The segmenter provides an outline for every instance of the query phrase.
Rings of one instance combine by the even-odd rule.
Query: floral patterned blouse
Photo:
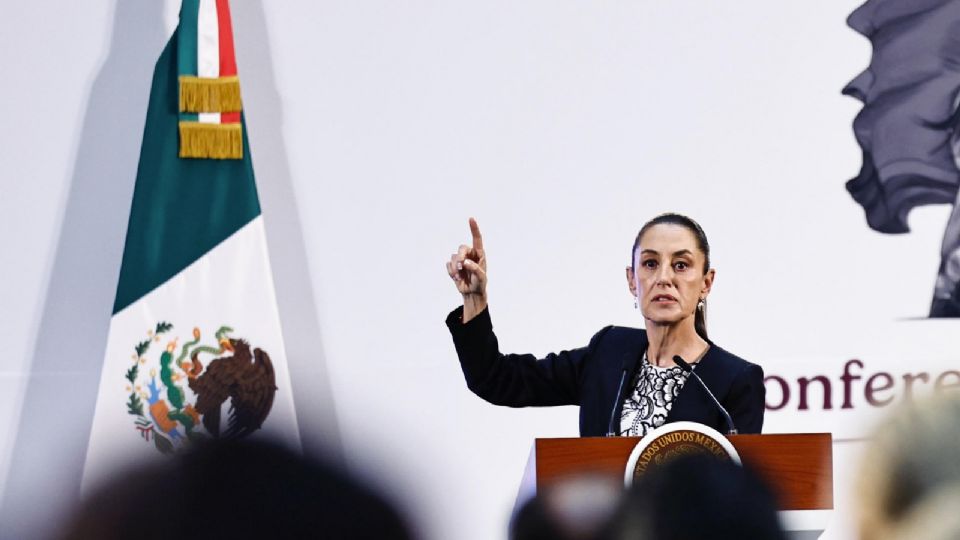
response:
[[[620,431],[621,436],[644,436],[650,431],[663,425],[675,399],[689,376],[679,366],[663,367],[652,365],[644,354],[641,365],[634,383],[634,390],[624,403],[621,415]]]

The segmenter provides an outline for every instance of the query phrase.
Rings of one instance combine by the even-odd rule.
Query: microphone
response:
[[[620,381],[608,424],[608,430],[606,436],[611,437],[619,435],[619,433],[614,431],[614,425],[616,409],[622,400],[622,394],[624,385],[626,381],[627,375],[635,363],[635,358],[629,353],[624,355],[622,366],[622,372]]]
[[[732,418],[727,410],[722,405],[700,377],[696,374],[691,365],[678,355],[673,356],[674,361],[682,370],[696,378],[709,396],[722,413],[728,426],[728,435],[736,435],[738,432],[734,425]]]

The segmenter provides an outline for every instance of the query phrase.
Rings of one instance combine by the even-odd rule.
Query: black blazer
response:
[[[628,369],[627,388],[634,379],[647,343],[646,331],[609,325],[595,334],[587,347],[549,354],[542,360],[528,354],[500,354],[488,309],[463,325],[461,306],[449,314],[446,323],[451,332],[468,388],[489,403],[513,407],[580,405],[580,436],[602,436],[606,434],[612,408],[616,407],[614,429],[619,430],[620,412],[630,387],[617,396],[622,370]],[[729,412],[739,433],[760,433],[764,418],[765,394],[763,369],[728,352],[711,342],[711,346],[695,368],[697,373]],[[727,431],[726,421],[698,382],[690,378],[680,391],[665,421],[693,421],[707,425],[723,433]]]

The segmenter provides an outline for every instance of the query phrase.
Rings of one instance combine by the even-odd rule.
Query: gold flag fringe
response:
[[[238,112],[242,108],[238,76],[233,76],[217,78],[203,78],[192,76],[179,76],[179,112],[199,113],[204,112]]]
[[[179,124],[180,144],[179,158],[243,159],[243,145],[242,128],[240,123],[218,124],[181,121]]]

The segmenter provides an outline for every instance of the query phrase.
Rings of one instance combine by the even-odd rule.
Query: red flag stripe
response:
[[[216,0],[216,4],[219,27],[219,45],[220,67],[220,77],[224,77],[237,75],[237,69],[235,57],[232,27],[228,0]]]
[[[237,69],[234,48],[232,25],[228,0],[216,0],[216,4],[219,27],[219,34],[220,76],[223,77],[237,75]],[[220,119],[222,124],[239,123],[241,119],[240,112],[223,112]]]

